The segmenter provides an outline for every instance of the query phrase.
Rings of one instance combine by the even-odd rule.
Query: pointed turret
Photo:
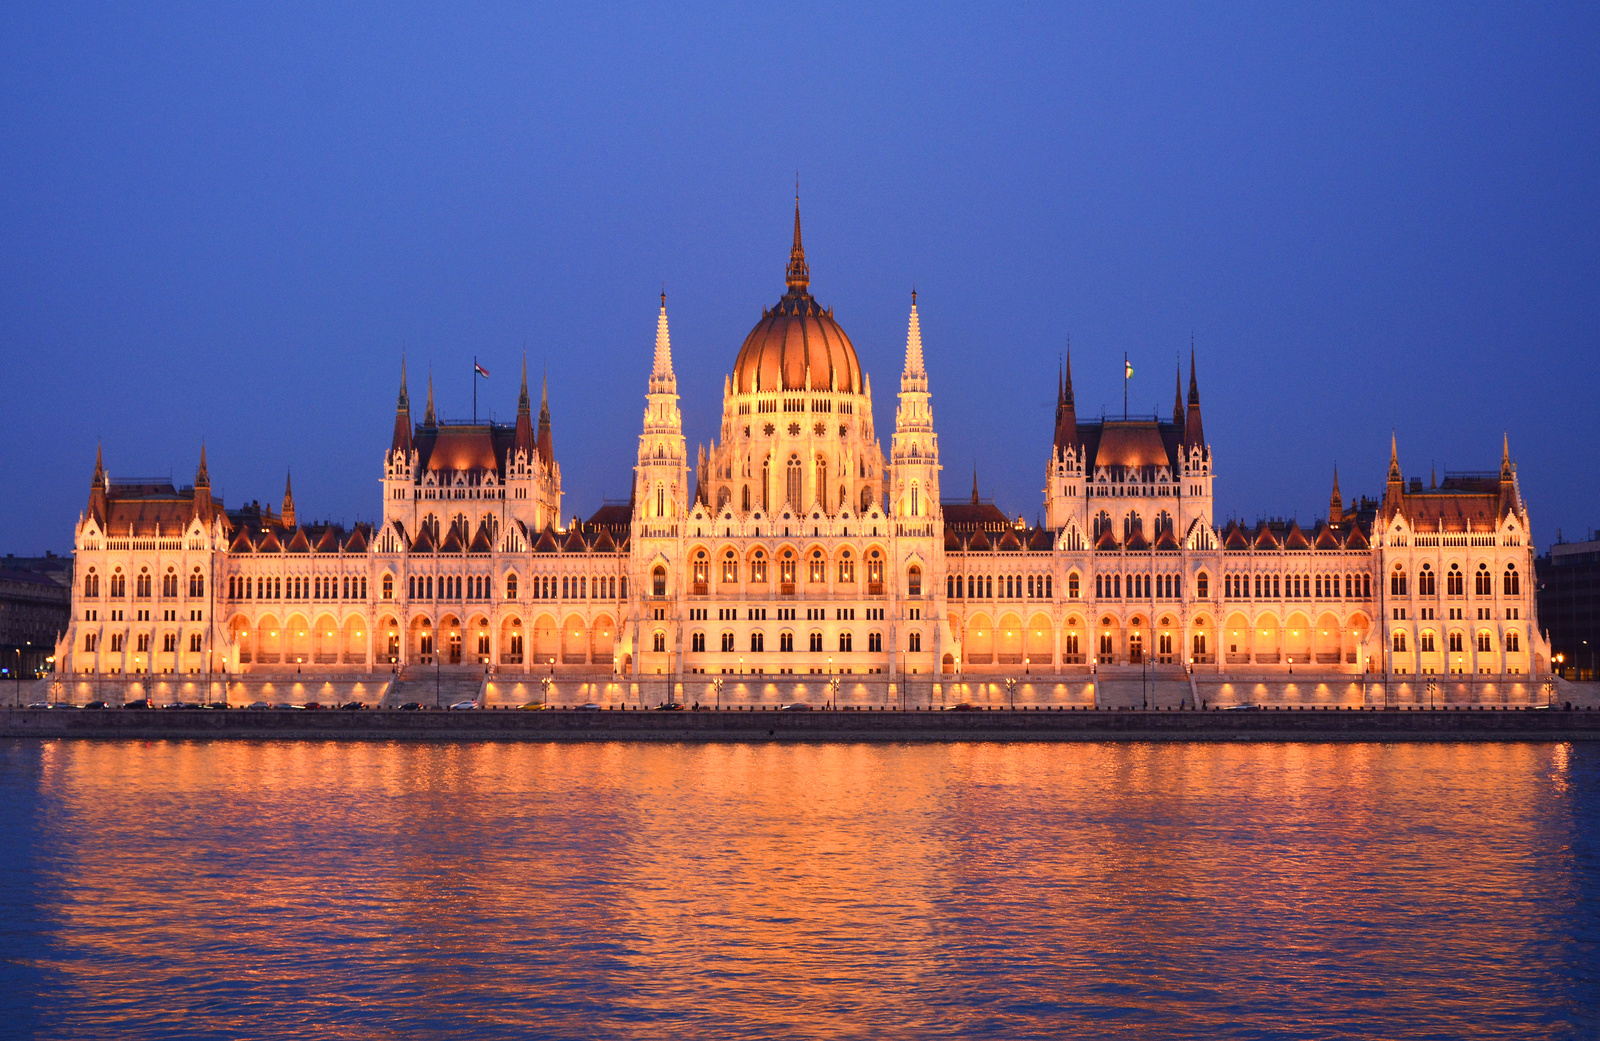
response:
[[[202,441],[200,457],[194,482],[192,505],[192,515],[208,527],[214,514],[210,485],[205,445]]]
[[[282,525],[286,528],[296,528],[296,515],[292,492],[292,474],[286,473],[286,483],[284,496],[280,513]]]
[[[437,426],[437,420],[434,403],[433,384],[430,367],[425,413],[423,423],[426,428],[433,428]]]
[[[1060,459],[1065,449],[1076,447],[1078,441],[1075,413],[1075,401],[1072,380],[1070,342],[1066,351],[1064,373],[1064,379],[1058,391],[1058,402],[1054,443],[1056,459]]]
[[[96,461],[91,483],[88,508],[89,515],[103,527],[108,513],[108,481],[104,466],[101,446],[97,445]]]
[[[513,455],[521,452],[524,458],[529,461],[533,459],[536,449],[531,414],[531,404],[528,391],[526,356],[524,355],[522,363],[522,370],[517,413],[512,451]]]
[[[669,323],[666,306],[666,296],[663,288],[660,297],[655,345],[651,375],[649,381],[649,394],[676,394],[676,380],[672,361]]]
[[[1502,457],[1499,476],[1499,484],[1500,498],[1498,512],[1501,517],[1518,512],[1519,500],[1515,473],[1509,453],[1509,442],[1508,435],[1503,435]]]
[[[917,309],[917,294],[914,288],[911,293],[911,307],[908,325],[908,331],[904,367],[904,374],[909,377],[926,377],[922,339],[920,329],[920,320]]]
[[[802,241],[799,199],[797,187],[795,211],[793,241],[790,258],[786,273],[786,284],[791,293],[807,293],[809,283],[809,270],[805,257]]]
[[[1174,427],[1183,427],[1185,423],[1185,415],[1184,400],[1182,391],[1181,368],[1181,362],[1177,367],[1175,377],[1175,398],[1173,418]]]
[[[1194,348],[1191,345],[1191,367],[1183,442],[1185,446],[1205,448],[1205,441],[1203,427]]]
[[[1404,481],[1398,458],[1396,434],[1391,432],[1391,455],[1388,468],[1383,506],[1386,517],[1391,517],[1403,507]]]
[[[974,463],[973,474],[973,482],[971,496],[971,505],[980,505],[978,477],[977,467]]]
[[[412,443],[412,428],[405,362],[403,354],[401,376],[391,450],[410,454]]]
[[[1330,497],[1328,521],[1332,525],[1338,525],[1343,523],[1343,514],[1342,497],[1339,484],[1337,469],[1335,464],[1333,475],[1333,483]]]
[[[552,466],[554,462],[550,415],[548,400],[548,377],[546,372],[543,378],[542,392],[536,445],[538,454],[547,467]]]

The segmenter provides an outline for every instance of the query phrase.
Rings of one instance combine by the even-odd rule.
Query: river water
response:
[[[990,744],[868,745],[416,744],[78,741],[0,744],[0,1035],[49,1037],[1074,1038],[1591,1037],[1598,1035],[1600,746],[1575,744],[1373,745]]]

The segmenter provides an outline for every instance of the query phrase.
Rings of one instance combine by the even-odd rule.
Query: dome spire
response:
[[[802,241],[798,176],[796,186],[794,232],[790,258],[786,274],[786,283],[789,290],[795,293],[807,293],[809,283],[809,269],[805,259]]]

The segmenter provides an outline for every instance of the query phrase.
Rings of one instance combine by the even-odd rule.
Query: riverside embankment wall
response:
[[[1600,711],[1551,709],[1314,709],[1221,710],[997,710],[962,712],[873,710],[825,710],[806,712],[738,709],[664,712],[635,710],[332,711],[0,709],[0,737],[116,739],[588,741],[797,741],[820,742],[987,741],[1545,741],[1600,740]]]

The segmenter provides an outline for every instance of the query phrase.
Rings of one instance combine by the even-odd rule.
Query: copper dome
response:
[[[732,373],[733,393],[770,392],[804,390],[809,388],[862,394],[861,370],[854,347],[828,310],[821,308],[808,292],[809,274],[801,242],[800,220],[797,202],[793,245],[786,279],[789,292],[758,323],[743,342]]]

